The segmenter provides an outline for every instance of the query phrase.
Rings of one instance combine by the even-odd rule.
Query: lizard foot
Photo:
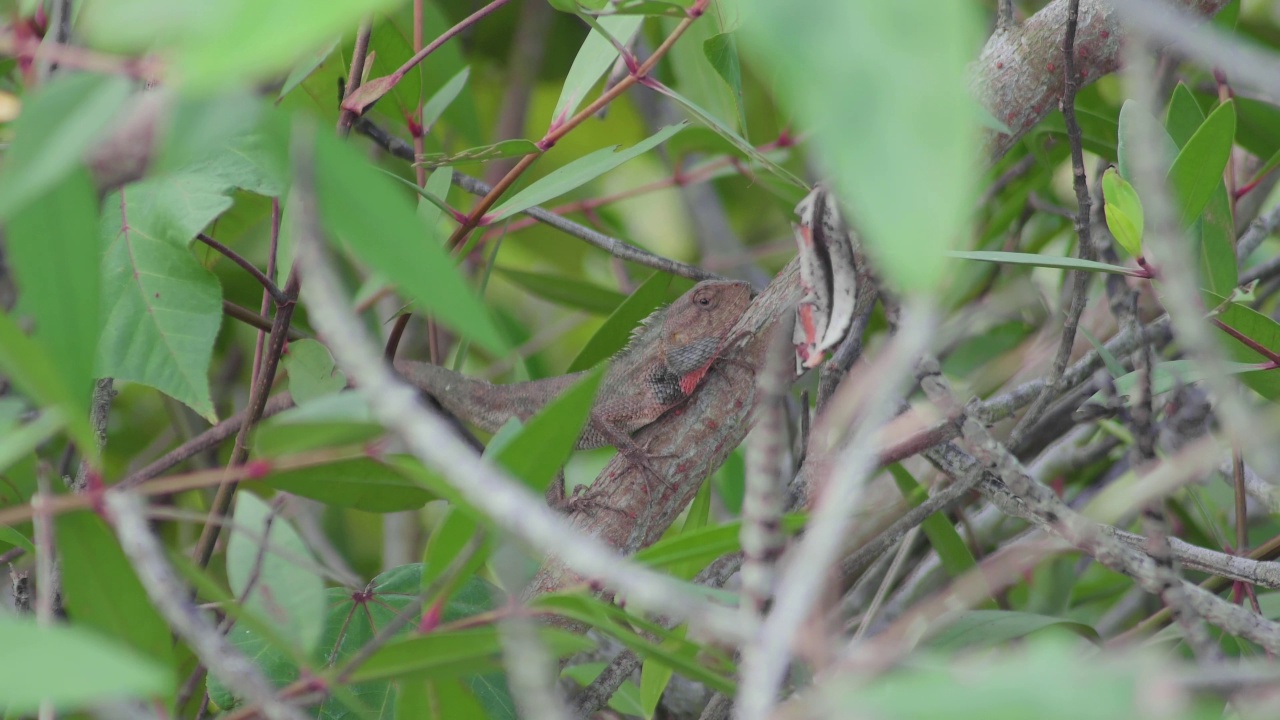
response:
[[[625,511],[600,499],[601,493],[597,488],[584,485],[576,485],[571,493],[554,506],[555,510],[566,514],[574,512],[596,509],[607,510],[625,516]]]

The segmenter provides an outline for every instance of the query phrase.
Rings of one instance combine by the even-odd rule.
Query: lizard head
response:
[[[663,345],[668,352],[691,345],[711,343],[718,345],[725,340],[733,327],[746,310],[750,302],[751,288],[746,282],[709,280],[701,282],[679,298],[668,308],[663,325]]]

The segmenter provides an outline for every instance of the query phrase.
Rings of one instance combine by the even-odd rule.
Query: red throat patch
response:
[[[691,395],[705,376],[714,360],[701,367],[681,377],[679,382],[679,386],[682,392],[687,396]]]

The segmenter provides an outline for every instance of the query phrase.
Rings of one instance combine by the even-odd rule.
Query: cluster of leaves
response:
[[[516,360],[514,379],[594,367],[622,346],[638,321],[689,286],[685,279],[628,266],[636,289],[618,291],[607,256],[543,227],[519,225],[520,212],[567,197],[600,199],[586,219],[668,255],[698,254],[669,236],[685,233],[678,200],[664,192],[620,203],[618,187],[711,182],[732,225],[754,244],[787,235],[793,207],[806,191],[796,137],[832,178],[886,282],[957,312],[981,294],[1022,308],[1027,276],[1011,264],[1152,277],[1143,254],[1145,189],[1132,173],[1133,133],[1159,133],[1179,225],[1197,249],[1204,296],[1242,380],[1267,401],[1280,395],[1276,356],[1280,327],[1237,286],[1235,194],[1223,178],[1233,152],[1264,159],[1250,188],[1280,165],[1280,106],[1242,96],[1222,101],[1193,74],[1174,89],[1162,123],[1140,116],[1107,78],[1078,97],[1086,149],[1118,166],[1103,177],[1107,226],[1138,268],[1069,258],[1071,224],[1052,212],[1021,218],[1032,194],[1056,201],[1066,148],[1063,118],[1051,115],[985,174],[974,152],[983,117],[968,94],[966,71],[983,23],[977,2],[826,3],[803,11],[780,1],[558,0],[526,124],[543,137],[490,137],[514,62],[506,56],[516,12],[496,11],[415,64],[413,16],[420,11],[423,38],[439,38],[475,8],[464,2],[176,2],[172,0],[88,1],[74,20],[74,39],[89,55],[66,54],[49,75],[47,59],[27,52],[0,65],[0,91],[21,104],[0,171],[3,250],[16,302],[0,314],[0,368],[13,388],[0,397],[0,550],[37,558],[57,548],[68,623],[48,625],[0,612],[0,706],[17,718],[45,703],[66,711],[117,698],[149,698],[175,717],[194,717],[203,692],[180,697],[184,686],[200,687],[218,710],[241,702],[219,677],[185,683],[199,665],[190,647],[173,639],[110,527],[86,503],[53,519],[53,548],[38,545],[31,517],[38,476],[73,450],[109,485],[133,471],[194,422],[227,416],[247,393],[254,331],[223,321],[226,304],[257,308],[263,289],[236,265],[193,241],[203,231],[260,267],[290,268],[296,220],[290,211],[298,157],[312,158],[319,220],[368,305],[389,290],[463,339],[454,360],[474,366],[512,354],[565,307],[588,316],[548,349]],[[154,509],[172,562],[225,622],[229,639],[290,699],[324,688],[318,718],[515,717],[502,654],[511,580],[500,564],[530,575],[540,563],[417,458],[382,451],[378,424],[317,339],[291,341],[282,370],[297,406],[258,426],[253,453],[269,470],[240,490],[225,550],[208,569],[186,560],[191,533],[209,507],[207,489],[179,492]],[[825,703],[906,717],[981,716],[996,702],[1007,712],[1131,717],[1141,683],[1167,665],[1089,660],[1079,647],[1099,640],[1094,626],[1133,586],[1129,579],[1058,556],[930,641],[918,661],[869,689],[827,684]],[[609,702],[616,711],[651,718],[674,673],[730,695],[737,679],[732,654],[579,591],[536,598],[528,609],[597,629],[644,658],[639,685],[627,683]],[[721,555],[738,551],[744,463],[737,454],[700,491],[682,520],[633,560],[687,581]],[[594,372],[524,426],[509,426],[490,440],[485,453],[531,489],[542,492],[567,460],[601,377]],[[405,162],[367,159],[367,142],[333,137],[351,34],[364,17],[374,17],[366,84],[342,103],[379,126],[422,139],[423,187]],[[1044,318],[1020,312],[982,318],[983,332],[949,350],[945,370],[985,392],[1004,384]],[[687,121],[645,131],[638,107],[624,94],[601,123],[584,114],[623,48],[678,36],[653,71],[634,81],[684,113]],[[146,175],[99,198],[94,152],[113,141],[117,123],[158,99],[163,110]],[[469,212],[451,171],[541,153],[529,176],[472,220],[480,227],[457,249],[445,241]],[[1233,499],[1218,486],[1188,489],[1169,501],[1188,541],[1223,548]],[[386,569],[373,543],[386,513],[410,511],[428,527],[420,562]],[[288,493],[320,502],[325,542],[368,583],[335,566],[272,499]],[[941,514],[922,527],[948,578],[976,567],[973,550]],[[104,452],[89,421],[94,378],[117,381]],[[548,625],[537,632],[547,653],[561,659],[595,645],[584,637]],[[24,1],[12,11],[17,39],[39,34],[54,2]],[[1198,367],[1171,357],[1156,368],[1155,392],[1198,380]],[[1028,167],[973,215],[975,176],[990,184],[1030,157]],[[161,89],[141,92],[137,58],[156,59],[165,71]],[[909,504],[927,493],[905,465],[888,471]],[[1107,457],[1067,480],[1073,494],[1103,476],[1119,458]],[[1266,36],[1273,28],[1257,17],[1237,29],[1238,0],[1219,22],[1235,32]],[[1115,358],[1107,358],[1121,395],[1136,381]],[[1066,629],[1020,655],[1010,641]],[[585,685],[603,665],[569,666],[565,676]],[[457,258],[483,256],[477,283],[457,268]],[[1019,222],[1023,253],[995,251]],[[1056,704],[1043,699],[1048,677],[1070,696]],[[1250,528],[1258,541],[1280,532],[1271,518]],[[1212,702],[1184,707],[1185,718],[1221,712]],[[1256,655],[1252,645],[1223,637],[1231,655]],[[569,474],[586,476],[595,458],[573,459]],[[1275,595],[1261,595],[1262,613],[1280,615]],[[294,329],[312,336],[303,307]]]

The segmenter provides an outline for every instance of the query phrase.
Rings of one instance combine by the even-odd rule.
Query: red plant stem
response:
[[[1257,353],[1265,358],[1275,366],[1280,367],[1280,354],[1266,348],[1253,339],[1248,337],[1239,331],[1215,317],[1211,319],[1214,324],[1228,334]]]
[[[388,91],[411,69],[450,39],[465,29],[507,4],[510,0],[494,0],[468,16],[443,33],[428,45],[417,52],[391,75],[395,78],[388,89]]]

